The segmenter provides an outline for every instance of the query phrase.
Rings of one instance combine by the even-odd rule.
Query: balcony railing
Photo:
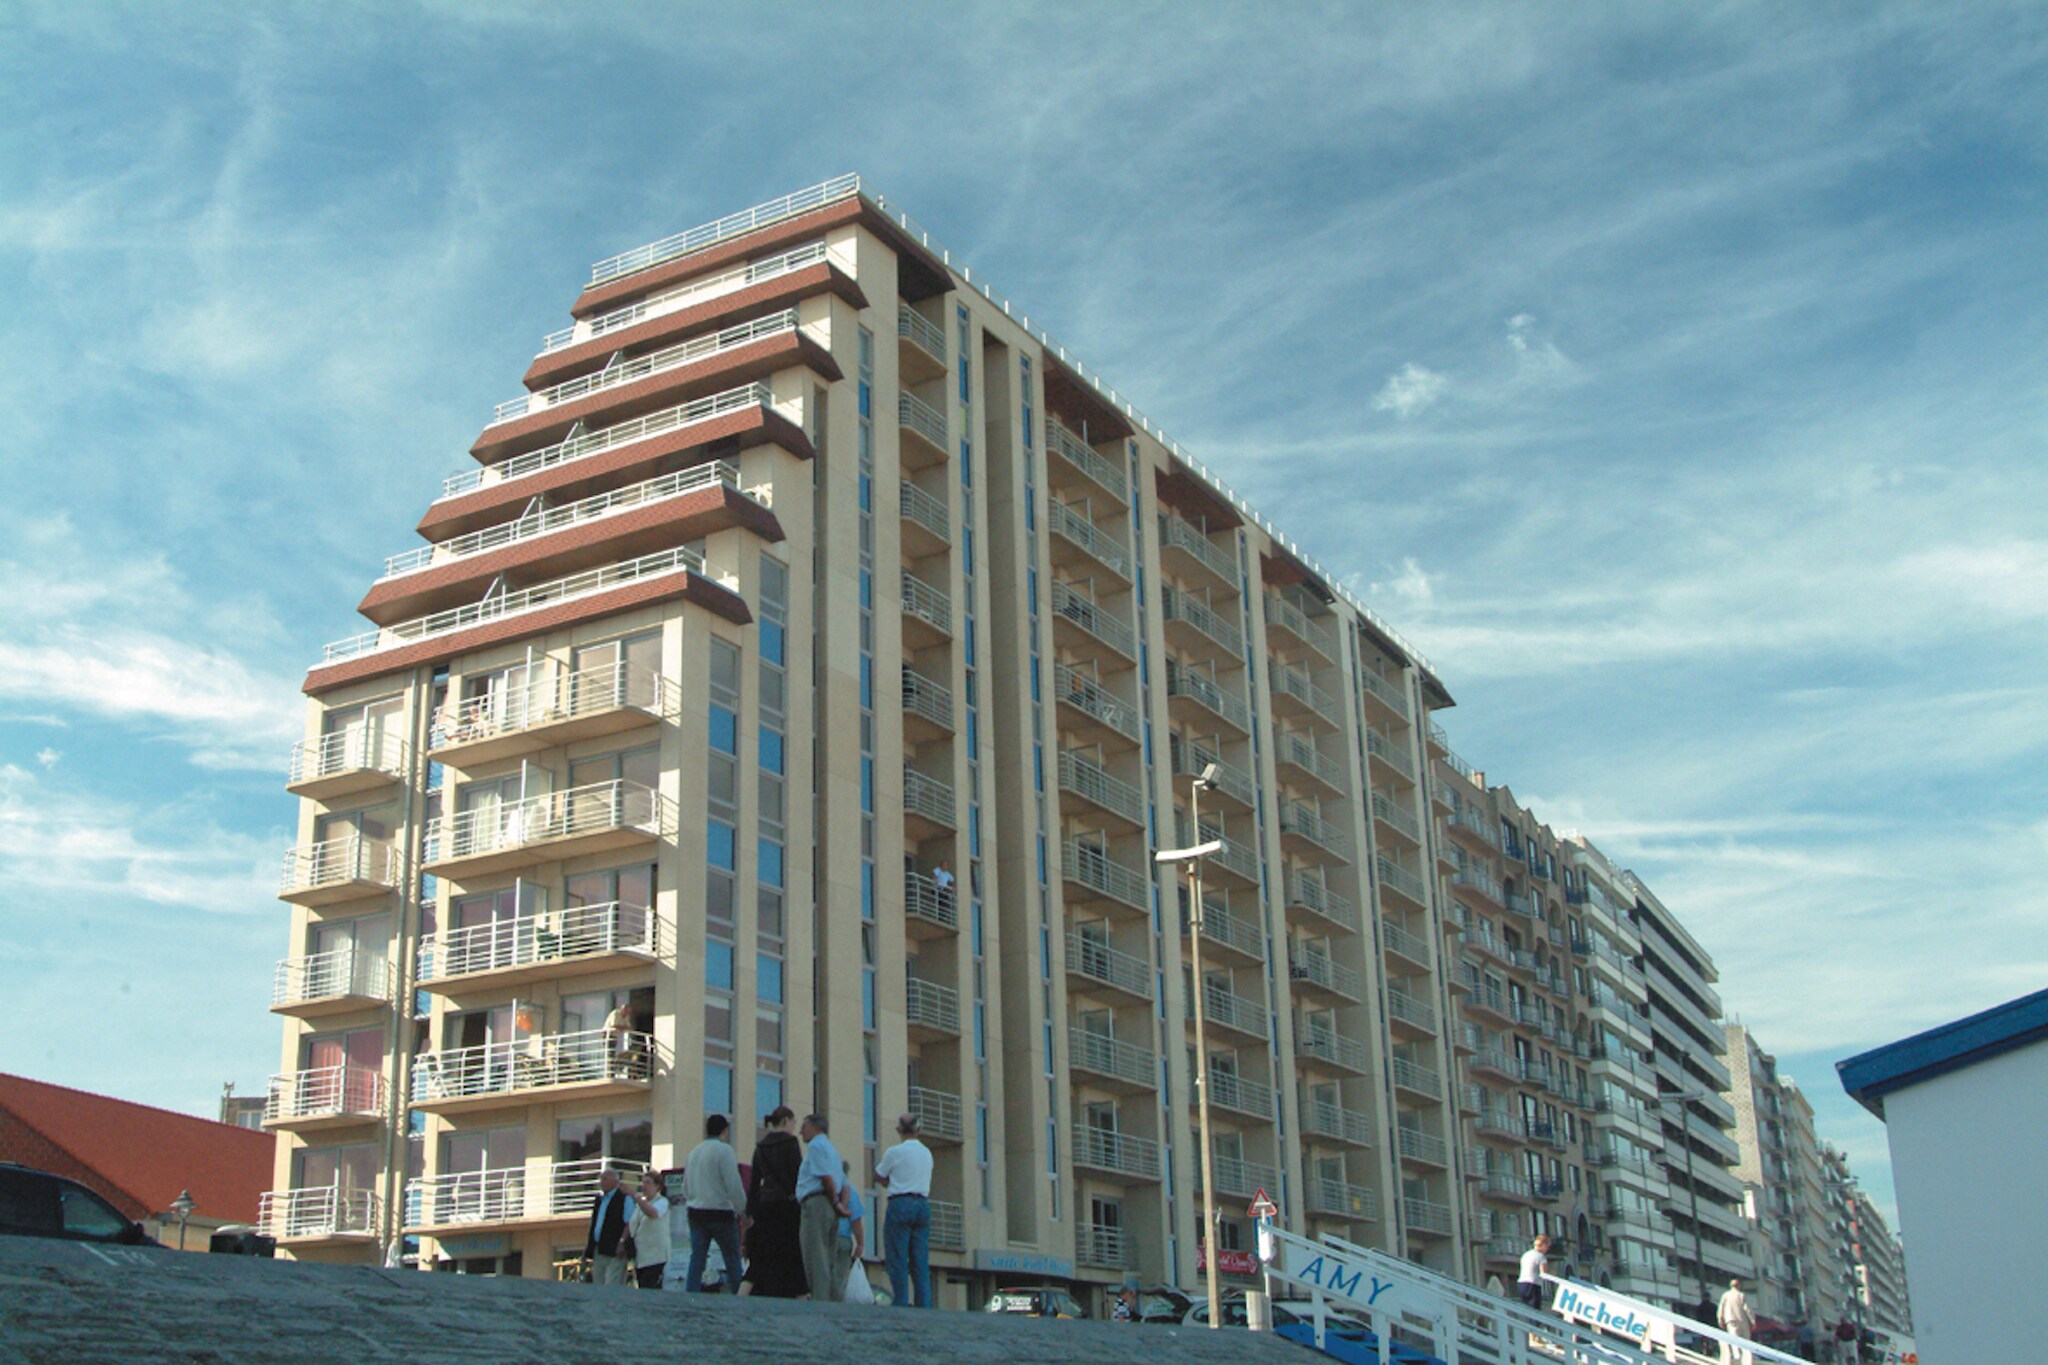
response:
[[[958,992],[939,983],[915,976],[906,978],[906,1020],[913,1027],[922,1027],[945,1033],[957,1034],[960,1030],[961,1020]]]
[[[707,573],[704,557],[687,547],[680,546],[590,570],[362,634],[326,645],[323,661],[330,663],[443,635],[655,577],[686,570],[703,575]]]
[[[384,1115],[386,1091],[383,1072],[371,1068],[345,1065],[336,1065],[274,1075],[270,1080],[263,1118],[265,1125],[319,1120],[378,1119]]]
[[[596,1029],[565,1034],[539,1035],[529,1039],[422,1053],[413,1058],[412,1096],[420,1104],[501,1096],[558,1087],[612,1082],[647,1083],[653,1073],[654,1041],[650,1034]]]
[[[1356,908],[1349,900],[1330,890],[1322,881],[1299,873],[1289,874],[1286,883],[1288,903],[1303,907],[1327,921],[1355,933],[1359,930],[1360,922]]]
[[[277,965],[274,977],[272,1009],[343,999],[389,1000],[394,980],[390,962],[382,952],[351,946],[319,954],[282,960]]]
[[[1439,1166],[1448,1166],[1448,1148],[1444,1140],[1434,1135],[1412,1128],[1401,1126],[1396,1129],[1398,1153],[1402,1156],[1418,1161]]]
[[[1371,1146],[1373,1141],[1373,1123],[1366,1113],[1346,1108],[1331,1102],[1319,1100],[1305,1100],[1301,1109],[1301,1120],[1304,1133],[1312,1137],[1326,1138],[1359,1146]]]
[[[1369,668],[1360,667],[1359,674],[1364,690],[1381,701],[1397,714],[1405,718],[1410,714],[1406,696],[1398,684],[1383,677]]]
[[[282,1241],[339,1238],[375,1238],[382,1235],[380,1200],[373,1191],[328,1186],[263,1192],[259,1198],[257,1225],[260,1234]]]
[[[1396,1085],[1412,1092],[1438,1098],[1443,1094],[1442,1074],[1434,1069],[1401,1057],[1394,1057],[1392,1061],[1392,1076]]]
[[[398,874],[398,852],[388,844],[354,835],[344,835],[302,848],[287,850],[283,856],[279,894],[288,897],[361,883],[386,887],[394,885]]]
[[[1341,727],[1342,710],[1337,698],[1311,681],[1305,672],[1283,665],[1275,664],[1270,671],[1272,689],[1275,695],[1285,695],[1300,701],[1315,714],[1333,726]]]
[[[590,432],[573,435],[556,444],[516,456],[508,460],[452,475],[443,480],[443,499],[485,487],[509,482],[560,465],[578,461],[665,433],[754,408],[775,406],[774,394],[766,385],[757,382],[683,403]]]
[[[1066,961],[1069,972],[1084,978],[1148,1000],[1154,996],[1154,973],[1146,959],[1114,948],[1078,930],[1069,929],[1066,940]]]
[[[1382,855],[1376,859],[1375,865],[1378,881],[1381,886],[1399,893],[1419,904],[1426,904],[1426,886],[1419,876],[1402,868]]]
[[[1204,821],[1196,830],[1183,812],[1175,811],[1175,826],[1184,845],[1220,841],[1225,845],[1217,852],[1207,856],[1206,863],[1221,866],[1246,881],[1256,884],[1261,880],[1258,860],[1252,848],[1225,835],[1221,824]]]
[[[1307,1181],[1307,1204],[1311,1214],[1362,1221],[1378,1219],[1376,1193],[1369,1187],[1327,1177],[1314,1177]]]
[[[1301,1029],[1297,1037],[1297,1052],[1304,1056],[1317,1059],[1351,1071],[1362,1073],[1368,1069],[1369,1050],[1360,1040],[1343,1036],[1325,1027],[1308,1026]]]
[[[587,1219],[605,1169],[613,1170],[630,1180],[646,1168],[642,1163],[592,1157],[586,1160],[557,1162],[537,1170],[521,1166],[444,1173],[411,1179],[406,1185],[405,1226],[419,1228],[559,1221]]]
[[[684,342],[497,404],[490,422],[494,425],[677,368],[754,343],[764,338],[791,333],[797,329],[797,310],[790,309]]]
[[[1241,659],[1245,653],[1242,632],[1213,610],[1201,599],[1171,587],[1161,586],[1162,616],[1165,621],[1186,623],[1218,645],[1232,658]]]
[[[1324,952],[1303,948],[1290,953],[1289,973],[1292,980],[1307,983],[1354,1000],[1360,997],[1360,980],[1356,971],[1335,962]]]
[[[964,1131],[961,1099],[958,1095],[925,1087],[911,1086],[908,1091],[907,1111],[917,1119],[922,1133],[940,1140],[957,1142],[962,1140]]]
[[[1499,837],[1496,824],[1480,810],[1470,806],[1461,806],[1451,812],[1446,821],[1451,828],[1467,831],[1493,849],[1499,849]]]
[[[1285,629],[1307,644],[1325,659],[1333,662],[1337,660],[1336,647],[1331,632],[1322,625],[1310,619],[1302,609],[1277,593],[1269,592],[1265,595],[1265,607],[1268,624]]]
[[[1382,940],[1386,949],[1414,963],[1425,966],[1431,965],[1431,958],[1428,944],[1423,938],[1389,921],[1383,921],[1381,926]]]
[[[598,262],[592,267],[591,284],[596,285],[702,250],[732,237],[739,236],[860,193],[860,177],[846,174],[698,227],[656,241]]]
[[[653,716],[667,716],[674,711],[676,687],[652,668],[615,663],[573,671],[548,671],[526,683],[448,705],[435,716],[429,742],[432,749],[490,739],[624,709],[642,710]]]
[[[1048,499],[1049,521],[1051,531],[1077,546],[1120,578],[1129,578],[1129,560],[1121,546],[1080,511],[1057,501]]]
[[[1291,834],[1304,839],[1340,859],[1348,859],[1348,846],[1335,827],[1322,819],[1319,813],[1304,805],[1293,802],[1284,803],[1280,812],[1280,827],[1283,834]]]
[[[1234,993],[1229,987],[1214,981],[1204,982],[1201,999],[1206,1019],[1210,1025],[1226,1027],[1263,1037],[1268,1033],[1268,1012],[1262,1004]],[[1187,995],[1184,1007],[1185,1017],[1194,1018],[1194,998],[1192,992]]]
[[[1412,1196],[1405,1196],[1402,1201],[1403,1215],[1410,1228],[1416,1231],[1446,1236],[1451,1234],[1453,1226],[1453,1213],[1449,1205]]]
[[[465,976],[626,954],[655,959],[662,949],[659,917],[646,908],[621,902],[607,902],[573,907],[559,912],[540,911],[434,933],[422,937],[419,952],[419,976],[423,984]]]
[[[904,664],[901,674],[903,710],[908,714],[916,715],[944,729],[954,729],[954,713],[952,690]]]
[[[1169,660],[1167,664],[1167,693],[1169,697],[1182,696],[1191,698],[1241,731],[1249,732],[1250,714],[1248,704],[1240,697],[1227,694],[1208,676]]]
[[[906,766],[903,771],[903,806],[906,814],[919,816],[935,824],[949,829],[955,827],[955,793],[950,784]]]
[[[1214,750],[1198,741],[1186,739],[1177,734],[1170,736],[1170,752],[1173,771],[1182,776],[1198,776],[1212,763],[1216,770],[1214,782],[1216,789],[1246,806],[1254,804],[1254,788],[1250,777],[1241,770],[1223,760]]]
[[[407,747],[399,736],[377,725],[359,725],[299,742],[292,748],[287,785],[294,786],[355,772],[373,772],[395,777],[404,771]]]
[[[1273,1088],[1237,1075],[1219,1071],[1212,1065],[1208,1072],[1209,1099],[1212,1104],[1263,1119],[1272,1119],[1275,1113]]]
[[[1157,1083],[1157,1065],[1155,1054],[1148,1049],[1077,1025],[1069,1029],[1070,1067],[1140,1086],[1151,1086]]]
[[[1270,1191],[1279,1188],[1278,1173],[1274,1167],[1229,1156],[1215,1155],[1212,1159],[1217,1194],[1249,1198],[1262,1189]],[[1199,1189],[1200,1164],[1196,1161],[1197,1185]]]
[[[916,312],[907,304],[899,302],[897,333],[899,338],[907,340],[944,365],[946,358],[946,339],[944,329]]]
[[[1411,760],[1405,751],[1386,736],[1375,730],[1368,729],[1365,736],[1367,753],[1390,767],[1397,773],[1410,780],[1414,781],[1414,772]]]
[[[1136,709],[1076,670],[1064,664],[1055,664],[1055,684],[1059,700],[1096,720],[1116,732],[1132,739],[1138,738],[1138,719]]]
[[[425,842],[425,861],[430,864],[466,859],[607,831],[628,829],[659,836],[674,828],[668,801],[653,789],[621,778],[438,817],[429,824]]]
[[[1075,1165],[1148,1179],[1158,1179],[1161,1169],[1158,1142],[1083,1123],[1075,1123],[1072,1130],[1073,1158]]]
[[[1075,624],[1092,637],[1128,658],[1136,658],[1135,632],[1129,625],[1110,614],[1107,609],[1060,580],[1053,580],[1051,598],[1054,611]]]
[[[940,888],[929,874],[905,871],[905,908],[908,918],[951,930],[957,928],[957,906],[953,888]]]
[[[1063,842],[1064,872],[1066,879],[1136,909],[1143,910],[1150,906],[1150,884],[1146,878],[1115,860],[1106,851],[1071,838]]]
[[[909,520],[923,528],[941,541],[950,541],[950,524],[948,508],[944,500],[904,479],[899,484],[899,512],[902,518]]]
[[[1092,449],[1084,440],[1053,418],[1048,417],[1045,422],[1045,439],[1048,450],[1058,455],[1100,487],[1115,496],[1120,503],[1128,503],[1129,493],[1125,476],[1120,466]]]
[[[908,392],[898,395],[898,417],[900,426],[918,435],[942,452],[948,451],[947,424],[942,412]]]
[[[1343,765],[1321,753],[1315,745],[1302,735],[1282,732],[1276,736],[1275,757],[1277,762],[1289,764],[1312,774],[1327,786],[1340,791],[1345,790],[1348,776]]]
[[[527,513],[520,518],[386,558],[382,579],[389,579],[529,541],[573,526],[699,492],[715,486],[727,487],[758,503],[759,499],[741,490],[738,467],[729,462],[719,461],[693,467],[547,509]]]
[[[654,294],[637,302],[557,330],[543,338],[540,354],[544,355],[599,336],[721,297],[766,281],[833,260],[824,242],[814,242],[707,277],[700,278]]]
[[[955,1202],[929,1199],[930,1221],[929,1241],[931,1247],[943,1250],[961,1251],[965,1248],[963,1206]]]
[[[1415,842],[1421,843],[1421,832],[1419,823],[1411,812],[1395,802],[1391,797],[1375,791],[1371,796],[1370,804],[1373,815]]]
[[[1234,555],[1216,546],[1201,528],[1175,515],[1160,513],[1159,518],[1159,532],[1162,549],[1171,548],[1184,552],[1227,583],[1235,585],[1238,581],[1237,567]]]
[[[1135,1265],[1135,1246],[1126,1230],[1120,1227],[1085,1222],[1076,1227],[1076,1262],[1081,1265],[1110,1269],[1129,1269]]]
[[[1402,990],[1389,988],[1386,993],[1388,1011],[1393,1018],[1408,1023],[1417,1028],[1432,1032],[1437,1028],[1437,1016],[1434,1006]]]
[[[901,608],[904,614],[924,622],[943,633],[950,635],[953,628],[950,598],[948,594],[915,575],[905,572],[901,579]]]
[[[1142,792],[1133,785],[1111,776],[1097,763],[1073,751],[1062,751],[1058,758],[1058,780],[1060,787],[1142,826],[1145,822],[1146,803]]]

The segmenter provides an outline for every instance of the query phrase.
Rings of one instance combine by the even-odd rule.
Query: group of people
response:
[[[687,1155],[682,1174],[684,1212],[690,1235],[690,1256],[681,1289],[836,1302],[873,1300],[857,1256],[864,1241],[867,1211],[849,1166],[831,1141],[825,1117],[812,1113],[799,1122],[785,1105],[770,1112],[744,1177],[730,1138],[730,1121],[722,1114],[707,1118],[704,1139]],[[599,1285],[625,1285],[629,1276],[642,1289],[663,1288],[675,1246],[670,1229],[671,1204],[662,1175],[648,1170],[630,1190],[613,1170],[605,1169],[592,1205],[582,1262]],[[933,1307],[929,1265],[931,1153],[920,1138],[917,1118],[906,1113],[897,1120],[898,1143],[883,1153],[872,1175],[888,1197],[882,1237],[893,1302],[899,1306]],[[720,1284],[705,1283],[710,1250],[716,1246],[723,1266]]]
[[[1545,1267],[1553,1242],[1549,1236],[1538,1234],[1520,1260],[1516,1296],[1526,1307],[1539,1312],[1543,1311]],[[1756,1332],[1757,1318],[1744,1293],[1739,1279],[1733,1279],[1716,1305],[1716,1325],[1724,1332],[1738,1338],[1750,1338]],[[1731,1341],[1719,1342],[1721,1365],[1751,1365],[1754,1354]]]

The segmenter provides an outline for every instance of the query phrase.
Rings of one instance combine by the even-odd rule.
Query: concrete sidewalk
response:
[[[492,1365],[643,1365],[644,1361],[747,1362],[751,1365],[926,1365],[941,1361],[1135,1365],[1148,1360],[1184,1365],[1271,1361],[1278,1365],[1310,1365],[1315,1358],[1295,1344],[1239,1330],[1208,1330],[637,1292],[528,1280],[458,1276],[123,1248],[0,1236],[0,1361],[8,1365],[94,1365],[98,1362],[177,1362],[181,1365],[363,1365],[367,1362],[473,1362]]]

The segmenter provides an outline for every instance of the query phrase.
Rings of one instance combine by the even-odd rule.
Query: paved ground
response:
[[[939,1361],[1140,1365],[1149,1359],[1174,1365],[1311,1365],[1326,1358],[1264,1334],[874,1308],[628,1292],[527,1280],[504,1280],[129,1249],[0,1236],[0,1365],[94,1365],[98,1362],[175,1362],[179,1365],[365,1365],[369,1362],[488,1362],[492,1365],[643,1365],[661,1361],[747,1362],[751,1365],[925,1365]]]

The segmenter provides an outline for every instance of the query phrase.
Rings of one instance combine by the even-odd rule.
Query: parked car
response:
[[[1006,1313],[1059,1318],[1087,1318],[1089,1314],[1080,1302],[1064,1287],[1049,1286],[1028,1286],[998,1289],[986,1304],[986,1311],[992,1313]]]
[[[87,1187],[71,1179],[13,1163],[0,1163],[0,1234],[143,1246],[161,1246],[140,1227]]]

